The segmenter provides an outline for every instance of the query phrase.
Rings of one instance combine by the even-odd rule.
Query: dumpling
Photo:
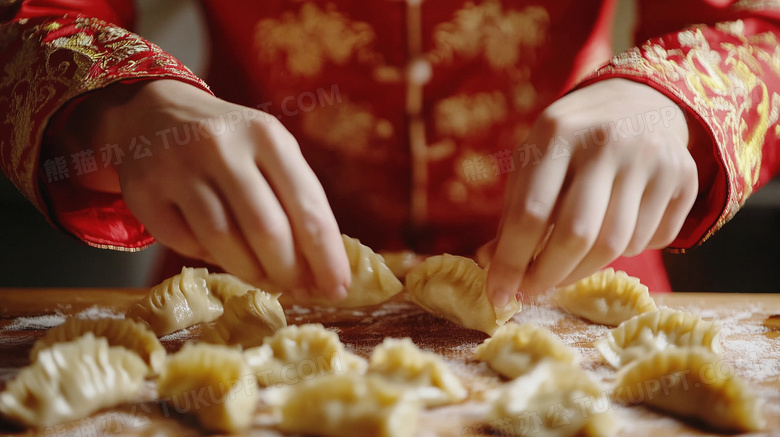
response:
[[[225,273],[209,273],[206,277],[206,284],[211,293],[219,299],[224,304],[231,298],[243,295],[249,291],[256,288],[231,274]]]
[[[37,361],[19,372],[15,378],[8,383],[5,391],[0,394],[0,413],[8,419],[25,426],[34,427],[47,427],[83,418],[99,410],[133,400],[138,395],[147,373],[147,366],[139,356],[121,347],[110,347],[108,341],[102,337],[97,338],[90,332],[75,341],[55,344],[38,352]]]
[[[685,347],[702,346],[717,354],[723,353],[720,343],[720,335],[721,325],[717,322],[704,321],[698,316],[688,312],[664,308],[656,311],[642,314],[629,319],[607,333],[606,336],[596,341],[594,345],[608,363],[614,367],[619,368],[634,360],[648,355],[656,351],[672,347]]]
[[[324,375],[343,372],[363,373],[367,366],[366,360],[346,351],[335,332],[327,330],[321,324],[292,325],[280,329],[272,336],[266,338],[262,346],[248,349],[243,353],[261,386],[289,385]]]
[[[223,306],[219,298],[210,292],[206,280],[209,272],[205,269],[195,269],[184,267],[181,273],[165,280],[160,284],[152,288],[150,292],[138,302],[132,305],[126,314],[127,318],[146,322],[159,337],[200,323],[213,321],[223,313]]]
[[[383,343],[375,348],[370,358],[369,365],[369,374],[375,374],[380,375],[394,384],[399,384],[410,388],[423,403],[427,407],[436,406],[459,402],[466,398],[468,393],[459,380],[446,365],[438,355],[420,350],[409,338],[398,339],[386,338]]]
[[[96,337],[103,337],[107,339],[110,346],[122,346],[140,356],[146,363],[151,373],[158,373],[165,359],[166,351],[156,336],[143,324],[129,319],[89,319],[69,318],[61,325],[49,329],[43,337],[36,341],[30,353],[30,362],[36,362],[39,352],[57,343],[72,341],[80,337],[86,333],[90,332]]]
[[[566,345],[551,332],[547,329],[530,324],[523,324],[509,323],[497,329],[492,338],[487,339],[475,349],[475,356],[478,360],[486,362],[498,373],[508,378],[513,379],[528,372],[537,364],[543,360],[548,359],[576,366],[580,361],[580,356],[574,349]]]
[[[412,436],[416,430],[420,404],[413,394],[376,376],[343,373],[325,376],[273,391],[269,397],[269,402],[282,418],[277,428],[285,432],[334,437],[405,437]]]
[[[323,299],[318,299],[313,302],[322,305],[343,308],[349,308],[374,305],[387,301],[403,289],[403,285],[400,281],[387,266],[382,256],[376,253],[370,248],[364,245],[357,239],[342,235],[352,274],[352,281],[347,293],[347,297],[339,301],[335,302]]]
[[[494,308],[488,299],[485,288],[486,278],[486,271],[482,269],[473,261],[467,258],[445,254],[431,257],[410,271],[406,278],[406,286],[414,302],[435,316],[449,320],[467,328],[481,331],[491,335],[523,307],[514,296],[506,309]]]
[[[733,374],[733,369],[719,356],[702,347],[667,349],[633,362],[619,371],[616,378],[615,396],[624,404],[642,403],[679,416],[699,419],[722,432],[729,431],[745,432],[762,430],[765,426],[765,421],[762,415],[760,402],[748,389],[742,379]]]
[[[417,254],[411,251],[405,250],[401,251],[379,252],[388,267],[399,280],[404,279],[410,270],[424,261],[424,257]]]
[[[607,392],[591,379],[587,372],[575,366],[546,359],[528,373],[507,383],[489,395],[491,406],[488,425],[503,432],[511,430],[511,435],[542,437],[598,436],[608,436],[614,433],[616,424]]]
[[[217,345],[188,343],[177,353],[170,356],[162,370],[158,383],[158,391],[161,398],[179,413],[194,413],[203,427],[212,432],[235,432],[248,428],[252,421],[258,399],[258,387],[249,367],[238,349]]]
[[[571,314],[584,318],[592,322],[606,325],[615,326],[636,315],[657,310],[656,304],[650,296],[647,287],[639,282],[638,278],[628,276],[625,272],[607,268],[564,288],[557,290],[554,296],[556,301]]]
[[[285,315],[282,307],[278,300],[278,295],[272,295],[263,291],[254,289],[247,292],[242,295],[230,298],[224,305],[224,313],[201,335],[204,341],[217,344],[240,345],[247,347],[262,345],[264,337],[271,335],[279,329],[287,325]]]

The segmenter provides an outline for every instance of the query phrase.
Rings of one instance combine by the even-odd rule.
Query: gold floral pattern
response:
[[[460,139],[483,134],[489,130],[493,124],[505,120],[508,113],[506,97],[501,92],[491,92],[493,93],[460,94],[440,100],[435,106],[434,115],[437,134],[441,136],[449,136]]]
[[[434,64],[449,64],[457,57],[472,59],[483,57],[489,66],[496,70],[505,69],[516,65],[523,56],[523,62],[529,65],[533,64],[535,50],[543,44],[547,38],[550,18],[547,10],[539,6],[530,6],[520,11],[509,10],[505,12],[499,0],[487,0],[477,5],[469,1],[462,9],[457,11],[451,21],[437,25],[433,36],[435,48],[428,54]]]
[[[280,17],[263,19],[255,27],[255,46],[261,61],[268,64],[282,64],[292,74],[305,77],[313,77],[319,74],[328,63],[343,65],[355,57],[361,62],[374,65],[382,58],[371,49],[376,38],[373,27],[365,22],[351,20],[336,10],[334,5],[328,4],[323,11],[315,3],[307,2],[301,6],[299,13],[287,12]]]

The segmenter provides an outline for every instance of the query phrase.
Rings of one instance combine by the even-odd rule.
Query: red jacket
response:
[[[683,249],[700,243],[724,224],[753,192],[777,173],[780,99],[780,7],[766,1],[691,0],[687,1],[649,0],[639,2],[638,46],[611,58],[611,27],[616,0],[482,1],[362,1],[202,0],[211,40],[211,66],[206,80],[218,97],[276,114],[297,139],[324,186],[343,231],[378,249],[410,247],[422,253],[469,253],[495,235],[507,173],[533,163],[533,154],[516,164],[506,157],[519,150],[535,118],[547,105],[571,89],[608,78],[621,77],[646,83],[670,97],[709,135],[710,143],[694,153],[700,172],[700,195],[674,246]],[[206,89],[206,85],[169,54],[129,31],[134,20],[131,0],[34,0],[1,2],[0,63],[0,163],[5,173],[53,224],[93,246],[129,250],[146,247],[154,241],[118,196],[81,191],[68,180],[117,160],[130,159],[141,150],[137,144],[40,161],[41,149],[56,136],[56,128],[43,133],[49,121],[67,122],[68,104],[86,93],[117,81],[162,78],[178,79]],[[618,262],[614,265],[640,277],[653,290],[669,289],[657,251]],[[630,129],[650,129],[672,113],[626,114]]]

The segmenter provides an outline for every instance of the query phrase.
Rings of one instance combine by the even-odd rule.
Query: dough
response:
[[[446,254],[431,257],[410,271],[406,278],[406,285],[413,301],[432,314],[451,321],[467,328],[481,331],[491,335],[523,307],[514,296],[506,308],[502,309],[494,308],[488,299],[485,288],[486,272],[470,259],[453,255]]]
[[[386,338],[383,343],[374,349],[369,362],[369,374],[380,375],[395,385],[401,385],[411,389],[426,407],[438,406],[462,401],[467,397],[468,393],[459,380],[446,365],[438,355],[420,350],[409,338],[399,339]]]
[[[393,385],[380,377],[344,373],[330,375],[275,390],[270,397],[270,403],[282,418],[278,429],[287,432],[321,436],[344,437],[407,437],[415,434],[420,407],[419,402],[412,393],[408,392],[401,387]]]
[[[252,422],[258,398],[258,387],[249,367],[238,349],[217,345],[188,343],[177,353],[169,357],[158,380],[158,391],[161,398],[166,401],[171,411],[175,410],[180,413],[192,413],[196,415],[200,424],[206,429],[213,432],[233,433],[248,428]]]
[[[410,270],[424,261],[424,257],[417,254],[411,251],[405,250],[403,251],[380,252],[380,253],[388,267],[399,280],[404,279]]]
[[[206,277],[206,284],[211,293],[219,299],[223,304],[233,297],[242,296],[250,290],[257,288],[241,280],[232,274],[222,273],[209,273]]]
[[[159,337],[200,323],[213,321],[223,313],[223,306],[220,300],[209,291],[206,281],[209,272],[205,269],[194,269],[185,267],[180,274],[167,279],[160,284],[152,288],[150,292],[138,302],[132,305],[126,314],[127,318],[146,322]]]
[[[107,339],[110,346],[121,346],[137,354],[144,360],[149,369],[150,374],[158,374],[166,356],[166,351],[155,335],[143,324],[129,319],[101,319],[95,320],[89,319],[69,318],[61,325],[48,329],[43,337],[36,341],[30,353],[30,361],[35,362],[41,350],[48,348],[57,343],[67,342],[75,340],[90,331],[95,337],[103,337]]]
[[[625,272],[607,268],[564,288],[557,290],[554,296],[556,301],[571,314],[584,318],[595,323],[614,326],[636,315],[657,310],[655,303],[649,294],[647,287],[640,283],[638,278],[628,276]]]
[[[88,332],[74,341],[55,344],[49,348],[38,351],[37,361],[21,370],[0,395],[0,413],[14,422],[28,427],[48,427],[86,417],[99,410],[134,400],[142,386],[148,367],[139,356],[122,347],[110,346],[106,339]]]
[[[746,432],[763,430],[766,424],[761,412],[760,402],[748,389],[742,379],[733,374],[733,368],[719,356],[702,347],[665,349],[633,362],[619,371],[616,378],[616,396],[624,403],[642,403],[679,416],[699,419],[722,432]]]
[[[491,338],[487,339],[475,349],[475,356],[478,360],[486,362],[498,373],[510,379],[518,377],[532,370],[534,366],[543,360],[552,360],[576,366],[580,361],[580,356],[574,349],[566,345],[551,332],[547,329],[530,324],[524,324],[508,323],[498,329]]]
[[[615,368],[619,368],[634,360],[648,355],[656,351],[672,347],[685,347],[702,346],[717,354],[723,353],[720,343],[720,335],[721,325],[717,322],[704,321],[698,316],[688,312],[669,309],[661,309],[656,311],[642,314],[629,319],[607,333],[605,337],[596,341],[594,345],[604,358],[608,362]]]
[[[262,345],[264,337],[271,335],[279,329],[287,325],[285,315],[282,307],[278,300],[279,295],[272,295],[260,290],[250,290],[242,295],[231,297],[224,305],[224,313],[209,327],[205,328],[201,338],[205,341],[217,344],[240,345],[244,347],[250,347]]]
[[[608,393],[592,380],[586,371],[572,365],[549,360],[545,360],[528,373],[504,385],[488,396],[492,398],[488,424],[504,433],[511,428],[512,435],[537,437],[608,436],[614,434],[616,422],[613,415]]]
[[[261,386],[276,386],[284,384],[289,385],[317,377],[335,373],[363,373],[367,366],[366,360],[346,351],[335,332],[327,330],[320,324],[292,325],[279,329],[273,336],[266,338],[262,346],[249,349],[243,352],[246,359]]]

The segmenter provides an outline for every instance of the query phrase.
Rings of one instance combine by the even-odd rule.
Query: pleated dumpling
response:
[[[634,360],[648,355],[659,350],[674,347],[691,347],[700,346],[718,354],[722,353],[720,338],[721,325],[717,322],[704,321],[697,315],[684,311],[663,308],[656,311],[642,314],[629,319],[607,333],[606,336],[596,341],[594,345],[608,363],[614,367],[619,368]]]
[[[453,255],[445,254],[428,258],[410,271],[406,278],[406,287],[413,301],[432,314],[451,321],[467,328],[481,331],[491,335],[523,307],[514,296],[506,308],[494,308],[486,293],[486,272],[470,259]]]
[[[424,257],[408,250],[404,250],[402,251],[386,251],[380,253],[389,269],[393,272],[398,279],[404,279],[410,270],[424,261]]]
[[[487,339],[475,349],[475,356],[478,360],[486,362],[498,373],[510,379],[516,378],[532,370],[535,365],[544,360],[552,360],[573,365],[579,365],[580,357],[577,351],[566,345],[551,332],[545,328],[530,324],[524,324],[508,323],[497,330],[492,337]]]
[[[761,412],[761,404],[756,396],[749,391],[744,381],[733,373],[733,368],[719,356],[702,347],[666,349],[635,361],[618,372],[615,391],[620,401],[627,404],[640,402],[650,406],[679,416],[698,419],[722,432],[738,431],[743,432],[762,430],[766,425]]]
[[[209,273],[206,277],[206,284],[211,293],[219,299],[224,305],[230,298],[241,296],[247,293],[250,290],[257,288],[243,281],[234,275],[226,273]]]
[[[468,393],[460,381],[446,365],[437,354],[420,350],[409,338],[398,339],[386,338],[382,343],[374,349],[369,361],[369,374],[380,375],[394,384],[399,384],[409,388],[428,407],[442,405],[459,402],[466,398]]]
[[[167,279],[153,288],[144,298],[132,305],[126,314],[127,318],[146,322],[157,335],[161,336],[205,322],[213,321],[223,313],[222,301],[210,292],[206,280],[209,271],[202,268],[196,269],[184,267],[180,274]]]
[[[261,386],[291,385],[320,376],[342,372],[363,373],[367,366],[366,360],[347,351],[335,332],[327,330],[320,324],[292,325],[280,329],[272,336],[266,338],[263,345],[245,350],[244,356]]]
[[[259,392],[256,380],[239,350],[222,345],[198,344],[187,343],[178,353],[169,356],[159,378],[158,385],[159,395],[178,413],[190,413],[196,415],[200,424],[209,431],[231,433],[248,428],[253,419]]]
[[[88,333],[71,342],[59,343],[38,351],[36,361],[19,372],[0,395],[0,413],[12,422],[31,427],[47,427],[83,418],[99,410],[135,400],[143,384],[148,368],[140,357],[122,347],[111,347],[105,338]]]
[[[411,437],[416,431],[420,405],[416,397],[402,387],[394,385],[378,376],[339,373],[329,375],[272,391],[269,397],[269,402],[281,418],[277,428],[285,432],[332,437]]]
[[[284,311],[278,300],[279,295],[272,295],[261,290],[253,289],[243,294],[229,298],[224,305],[224,312],[210,327],[206,328],[202,334],[202,340],[217,344],[240,345],[244,347],[250,347],[262,345],[264,338],[273,334],[279,329],[287,325]]]
[[[572,365],[545,359],[528,373],[513,380],[497,389],[489,395],[491,407],[488,419],[490,424],[501,426],[502,435],[511,428],[511,435],[519,436],[560,437],[586,436],[599,437],[612,435],[615,431],[616,423],[610,405],[607,391],[602,389],[583,369]]]
[[[645,285],[641,284],[638,278],[629,276],[623,271],[616,271],[612,268],[607,268],[577,282],[571,285],[560,289],[555,292],[555,300],[570,313],[596,323],[615,326],[636,315],[656,310],[657,308]]]
[[[39,352],[57,343],[73,341],[90,331],[95,337],[103,337],[107,339],[110,346],[121,346],[139,355],[149,367],[149,373],[158,373],[165,359],[166,351],[156,336],[142,323],[126,319],[90,319],[68,318],[63,324],[47,330],[44,336],[35,342],[30,353],[30,362],[36,362]]]

